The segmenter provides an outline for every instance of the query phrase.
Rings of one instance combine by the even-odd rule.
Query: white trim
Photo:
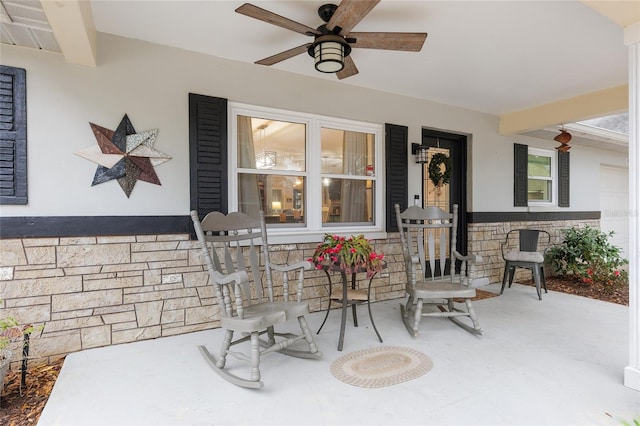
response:
[[[570,123],[563,125],[565,130],[572,130],[589,134],[607,139],[610,143],[614,143],[620,145],[628,145],[628,135],[626,134],[607,129],[584,123],[578,122],[580,123]]]
[[[635,24],[637,31],[635,43],[629,46],[629,213],[629,341],[629,364],[624,370],[624,385],[634,389],[640,391],[640,198],[638,194],[640,188],[640,141],[640,24]]]

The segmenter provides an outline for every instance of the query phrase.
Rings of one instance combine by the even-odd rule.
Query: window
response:
[[[570,207],[570,153],[564,152],[532,148],[522,144],[514,144],[514,207],[547,206]]]
[[[529,204],[546,204],[555,203],[556,197],[554,192],[556,176],[555,156],[555,152],[542,149],[528,148],[528,159],[527,168],[528,184],[527,197]]]
[[[257,218],[258,210],[263,210],[268,224],[272,228],[318,230],[347,226],[352,233],[358,230],[380,230],[382,226],[382,206],[377,201],[382,199],[379,171],[382,163],[380,159],[382,126],[368,123],[363,123],[262,108],[232,105],[230,124],[232,129],[230,156],[231,173],[229,199],[230,211],[236,209]]]

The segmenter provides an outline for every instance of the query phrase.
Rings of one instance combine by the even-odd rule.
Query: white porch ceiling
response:
[[[539,0],[483,1],[383,0],[355,27],[353,31],[401,31],[430,33],[422,50],[418,53],[362,49],[353,49],[352,56],[361,73],[339,82],[433,101],[501,116],[627,85],[628,79],[628,51],[623,42],[623,26],[640,21],[640,1],[549,1]],[[90,37],[93,25],[96,31],[180,48],[249,63],[308,42],[311,38],[233,12],[244,1],[139,0],[135,1],[90,0],[91,13],[83,25],[77,25],[77,18],[86,8],[86,0],[44,1],[47,16],[56,8],[65,13],[55,17],[55,39],[34,44],[33,39],[44,38],[36,34],[53,34],[43,29],[42,8],[37,0],[3,0],[1,42],[60,52],[56,39],[67,56],[62,38],[69,39],[69,25],[64,32],[56,29],[67,15],[79,30],[79,37]],[[315,28],[322,23],[315,11],[328,0],[257,0],[253,4]],[[304,54],[272,66],[278,70],[338,81],[333,74],[325,75],[314,70],[312,58]],[[604,106],[601,115],[625,111],[624,102],[618,101],[614,106]],[[545,126],[563,124],[563,118],[558,116],[558,121]],[[96,51],[97,66],[100,66],[100,52]],[[591,112],[581,120],[599,115]],[[27,29],[32,33],[16,36]]]
[[[62,52],[56,40],[46,15],[39,1],[35,0],[15,2],[2,0],[0,3],[0,40],[2,43],[22,46],[54,52]]]

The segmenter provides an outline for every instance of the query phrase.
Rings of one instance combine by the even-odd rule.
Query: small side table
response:
[[[373,318],[370,303],[370,297],[372,281],[376,274],[370,277],[367,290],[360,290],[356,289],[356,275],[359,273],[366,273],[366,268],[360,268],[350,272],[351,278],[351,285],[349,289],[347,273],[343,268],[333,265],[323,265],[323,269],[328,278],[329,286],[329,302],[325,317],[317,332],[319,334],[325,323],[329,315],[332,300],[335,300],[342,304],[342,312],[339,341],[338,344],[338,351],[342,351],[343,347],[346,322],[347,310],[348,305],[352,305],[352,311],[354,326],[358,326],[356,309],[356,305],[360,303],[367,302],[368,311],[372,326],[381,344],[384,341],[378,331]],[[336,272],[340,272],[342,280],[342,294],[340,299],[339,294],[332,291],[332,283],[330,271]],[[382,270],[387,267],[386,261],[382,263]]]

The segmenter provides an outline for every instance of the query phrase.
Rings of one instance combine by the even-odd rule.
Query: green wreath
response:
[[[451,179],[452,171],[452,166],[450,157],[443,153],[435,153],[432,157],[429,163],[428,168],[428,174],[429,178],[433,183],[437,187],[450,183]],[[445,169],[444,173],[441,172],[441,164],[445,164]]]

